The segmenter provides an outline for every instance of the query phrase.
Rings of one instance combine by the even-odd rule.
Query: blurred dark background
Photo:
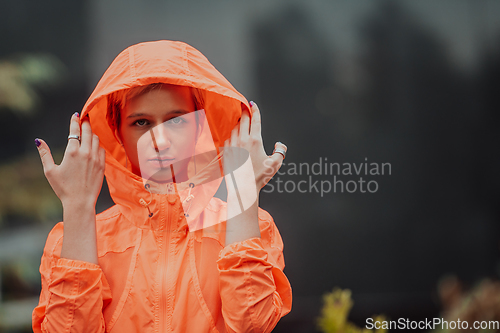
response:
[[[70,114],[80,110],[106,68],[121,50],[137,42],[160,39],[182,40],[199,49],[240,92],[260,105],[263,121],[263,137],[268,154],[276,141],[283,141],[289,148],[282,175],[277,175],[261,196],[261,206],[272,214],[284,240],[285,270],[293,289],[293,311],[281,320],[274,332],[319,332],[315,320],[320,314],[323,294],[337,287],[351,290],[354,303],[348,319],[360,327],[373,314],[416,320],[437,317],[443,313],[443,300],[438,287],[444,276],[455,276],[465,291],[486,279],[499,279],[500,164],[499,148],[500,30],[500,2],[492,0],[341,0],[232,2],[228,1],[101,1],[0,1],[0,238],[0,332],[30,332],[31,311],[36,304],[40,287],[38,267],[48,230],[62,218],[61,205],[46,182],[33,140],[36,136],[45,139],[60,160],[66,141]],[[391,164],[391,174],[362,176],[379,184],[375,193],[331,191],[322,195],[313,190],[302,193],[291,187],[301,181],[333,181],[333,174],[287,174],[292,164],[320,162]],[[97,207],[100,212],[112,204],[105,186]],[[358,180],[358,175],[338,175],[338,181]],[[277,192],[278,178],[283,191]]]

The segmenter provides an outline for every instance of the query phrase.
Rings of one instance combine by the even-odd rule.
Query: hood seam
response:
[[[131,72],[132,80],[134,83],[137,79],[136,71],[135,66],[135,54],[134,50],[135,46],[134,46],[129,49],[129,65]]]
[[[186,85],[187,86],[193,86],[192,81],[193,76],[189,67],[189,62],[187,48],[185,44],[181,44],[182,46],[183,57],[184,63],[184,74],[189,77],[190,77],[190,81],[189,81],[185,78],[184,77],[184,82]]]

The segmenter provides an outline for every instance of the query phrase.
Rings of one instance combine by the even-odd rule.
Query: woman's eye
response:
[[[147,120],[143,119],[140,119],[136,121],[135,124],[136,125],[140,127],[147,125]]]
[[[169,122],[173,124],[179,124],[185,121],[180,117],[176,117],[171,119],[167,122]]]

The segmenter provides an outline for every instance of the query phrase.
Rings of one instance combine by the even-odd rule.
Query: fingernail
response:
[[[252,108],[256,103],[252,101],[249,102],[249,103]]]
[[[39,147],[41,145],[41,141],[37,138],[34,140],[37,147]]]
[[[79,117],[79,113],[77,112],[76,112],[73,114],[77,117]]]

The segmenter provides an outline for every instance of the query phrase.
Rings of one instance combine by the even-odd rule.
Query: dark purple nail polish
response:
[[[249,103],[252,108],[255,104],[255,102],[251,101]]]
[[[79,117],[79,113],[77,112],[76,112],[73,114],[77,117]]]
[[[39,147],[41,145],[41,141],[37,138],[34,140],[37,147]]]

